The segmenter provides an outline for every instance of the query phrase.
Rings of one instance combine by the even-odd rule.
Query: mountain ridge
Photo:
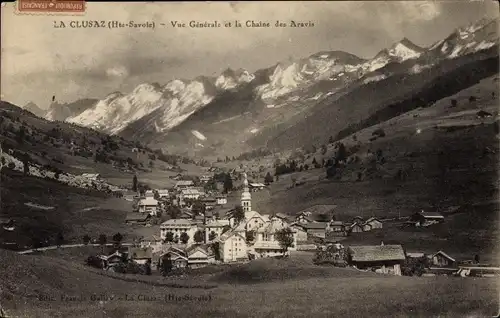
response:
[[[498,43],[497,19],[485,19],[457,29],[444,39],[424,48],[415,44],[405,37],[379,52],[371,59],[364,59],[350,53],[338,50],[317,52],[306,57],[286,62],[280,62],[252,73],[242,69],[225,69],[217,76],[199,76],[191,80],[172,80],[163,86],[144,83],[135,88],[131,93],[108,96],[77,116],[67,119],[72,123],[132,138],[138,138],[161,146],[161,140],[169,144],[178,142],[172,136],[178,134],[181,128],[194,125],[182,125],[187,121],[196,121],[202,126],[222,121],[229,122],[246,118],[254,123],[253,127],[243,128],[250,125],[242,123],[231,128],[241,130],[249,138],[268,126],[277,127],[307,111],[326,98],[331,99],[349,87],[382,81],[401,72],[409,75],[420,73],[447,59],[452,59],[490,49]],[[209,114],[220,112],[221,116],[209,115],[215,120],[204,123],[195,115],[200,112]],[[227,107],[220,102],[233,103],[233,99],[247,106],[235,105]],[[189,129],[181,135],[192,137],[191,130],[201,131],[199,127]],[[217,145],[221,141],[211,140],[204,142],[202,149],[210,142]],[[196,148],[199,142],[193,142],[191,147]],[[204,111],[205,107],[215,108],[210,111]],[[251,115],[245,115],[245,108]],[[182,138],[183,147],[186,140]],[[254,90],[251,94],[247,90]]]

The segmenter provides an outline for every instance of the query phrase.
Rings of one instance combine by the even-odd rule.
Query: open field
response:
[[[22,246],[31,244],[33,239],[43,240],[48,239],[51,244],[60,231],[66,241],[80,243],[83,235],[88,234],[94,239],[100,234],[105,234],[111,236],[117,232],[123,233],[125,240],[132,239],[135,235],[130,227],[126,226],[125,221],[126,214],[131,210],[131,203],[126,200],[110,197],[98,192],[70,187],[55,181],[27,176],[15,171],[4,169],[2,173],[1,201],[1,217],[12,218],[16,221],[16,230],[12,232],[2,230],[0,237],[2,241],[13,241],[18,243]],[[53,209],[42,209],[25,205],[27,203],[33,203]]]
[[[327,181],[325,168],[317,169],[280,176],[280,180],[270,186],[271,195],[264,201],[257,203],[260,212],[267,213],[272,210],[285,213],[294,213],[315,204],[338,204],[338,214],[352,215],[373,214],[379,216],[390,216],[405,215],[426,208],[441,209],[464,204],[487,202],[498,199],[498,190],[499,140],[493,124],[498,118],[498,98],[491,98],[491,93],[499,88],[496,77],[490,77],[480,83],[446,99],[441,100],[429,108],[420,108],[378,125],[356,132],[356,141],[352,135],[341,140],[349,151],[355,149],[354,155],[360,158],[360,163],[351,164],[338,172],[339,178]],[[381,149],[386,163],[377,165],[376,170],[371,176],[364,171],[371,168],[367,162],[377,149]],[[310,167],[313,156],[319,162],[332,157],[334,153],[333,145],[329,145],[328,150],[324,156],[319,153],[308,155],[305,161]],[[491,118],[477,119],[474,114],[481,109],[494,114]],[[373,131],[381,127],[387,136],[370,141]],[[290,189],[292,177],[298,180],[307,180],[304,185]],[[405,181],[394,180],[399,169],[406,173]],[[450,99],[457,99],[458,107],[450,108]],[[354,176],[362,171],[362,178],[358,182]],[[473,102],[468,101],[469,96],[476,96],[477,101]],[[463,129],[454,130],[447,128],[449,125]]]
[[[407,277],[397,277],[357,272],[347,269],[318,267],[317,271],[323,271],[323,276],[308,275],[311,268],[300,260],[269,260],[243,265],[238,269],[231,268],[218,276],[218,288],[208,290],[195,288],[187,289],[172,288],[137,282],[128,282],[94,273],[82,266],[43,256],[23,256],[0,250],[3,261],[0,265],[6,277],[0,282],[2,303],[8,314],[18,317],[161,317],[166,315],[170,317],[323,317],[356,315],[362,317],[377,317],[436,316],[447,317],[494,316],[498,310],[498,285],[494,279],[476,278],[429,277],[425,278]],[[255,277],[260,277],[257,284],[229,284],[219,277],[230,277],[235,273],[250,272]],[[168,300],[168,295],[198,297],[205,297],[206,300]],[[114,295],[115,299],[101,302],[89,300],[92,295],[109,296]],[[79,297],[85,300],[61,301],[61,295]],[[55,297],[54,301],[37,299],[40,295]],[[285,272],[295,273],[295,277],[279,276]],[[150,301],[138,300],[139,295],[147,296]],[[304,271],[286,269],[303,267]],[[135,300],[125,301],[126,296]]]

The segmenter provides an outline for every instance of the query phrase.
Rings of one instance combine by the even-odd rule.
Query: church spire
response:
[[[247,175],[246,173],[243,173],[244,178],[243,185],[243,191],[241,195],[241,205],[245,213],[246,212],[250,212],[251,210],[251,195],[248,182]]]

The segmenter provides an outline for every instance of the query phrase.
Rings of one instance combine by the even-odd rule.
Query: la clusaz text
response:
[[[188,28],[212,28],[233,27],[237,28],[241,27],[250,28],[288,27],[297,28],[302,28],[313,27],[316,25],[311,21],[305,21],[291,20],[286,22],[282,21],[276,21],[273,23],[266,21],[258,21],[254,20],[238,21],[240,20],[219,22],[220,21],[189,21],[188,23],[180,21],[171,21],[168,23],[158,23],[151,21],[142,22],[132,21],[104,20],[72,20],[66,21],[61,20],[57,21],[53,21],[53,28],[70,28],[74,29],[97,28],[106,28],[110,29],[123,28],[147,28],[154,29],[157,27]]]

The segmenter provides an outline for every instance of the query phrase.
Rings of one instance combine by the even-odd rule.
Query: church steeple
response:
[[[249,188],[247,176],[246,172],[245,174],[244,172],[243,191],[241,195],[241,205],[243,209],[244,212],[250,212],[251,210],[251,194]]]

